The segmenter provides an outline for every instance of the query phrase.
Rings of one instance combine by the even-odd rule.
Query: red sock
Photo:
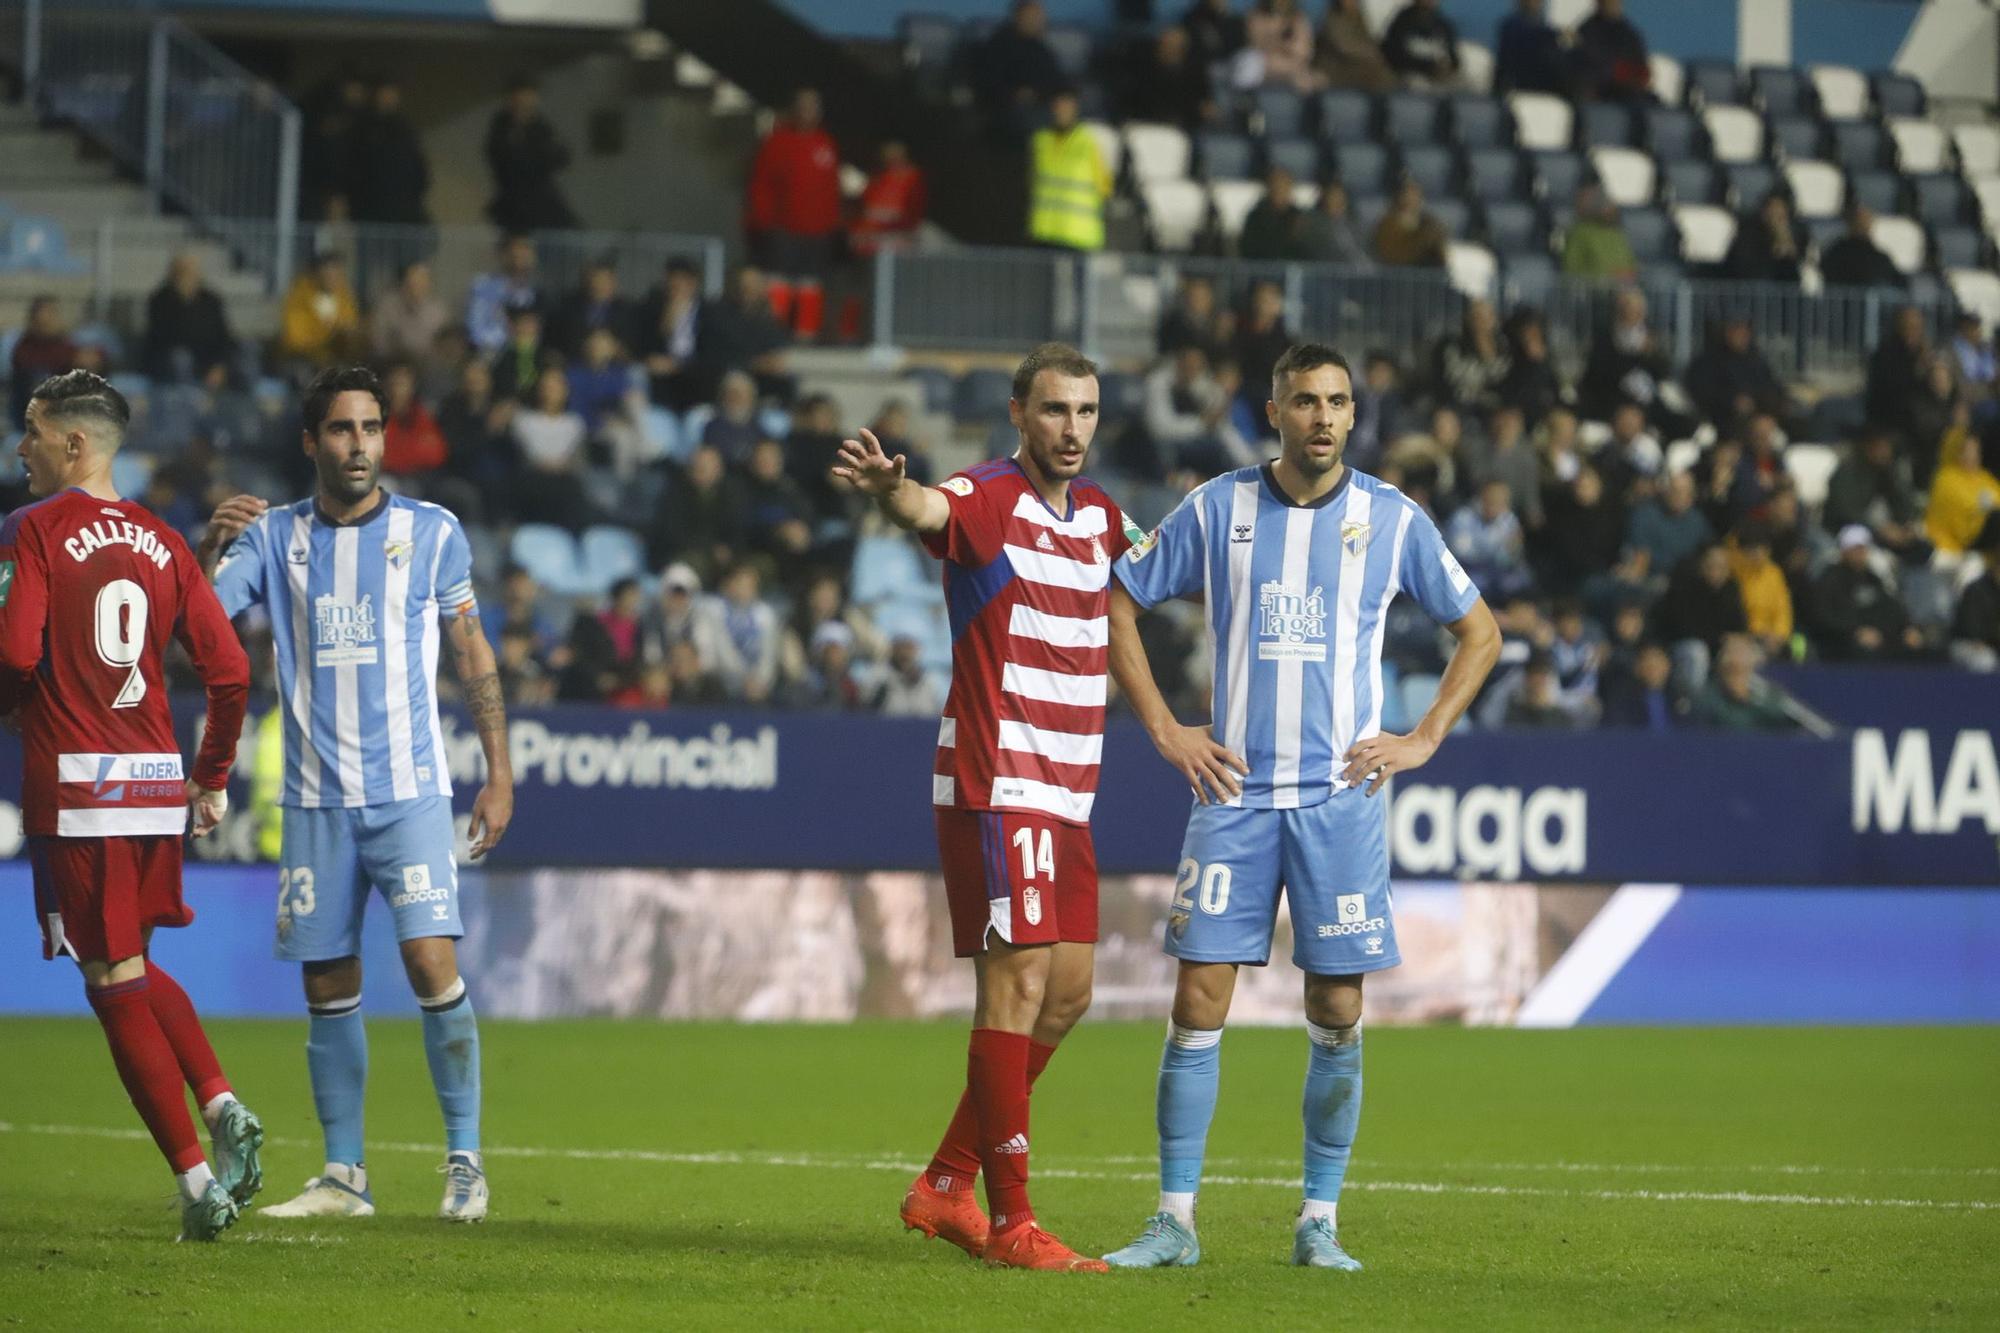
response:
[[[977,1115],[969,1087],[962,1095],[945,1135],[925,1175],[932,1188],[944,1192],[971,1189],[980,1168]],[[1030,1041],[1027,1067],[1027,1083],[1030,1091],[1056,1051],[1056,1047]]]
[[[794,320],[794,332],[802,339],[816,339],[820,333],[824,319],[824,290],[817,282],[809,282],[801,285],[796,291],[793,314]]]
[[[129,1096],[175,1173],[185,1172],[206,1160],[188,1112],[180,1074],[173,1051],[150,1005],[148,979],[141,977],[113,986],[87,989],[90,1003],[106,1033],[116,1067]]]
[[[984,1172],[988,1208],[995,1234],[1034,1218],[1027,1193],[1029,1105],[1027,1071],[1030,1041],[1026,1035],[981,1028],[970,1033],[967,1086],[977,1113],[980,1162]]]
[[[216,1096],[232,1090],[189,998],[174,978],[150,958],[147,962],[150,1002],[153,1013],[174,1054],[186,1083],[193,1093],[197,1106],[204,1106]]]

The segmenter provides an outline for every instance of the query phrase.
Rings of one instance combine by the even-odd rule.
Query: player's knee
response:
[[[1079,984],[1071,984],[1058,991],[1052,989],[1043,999],[1039,1028],[1065,1033],[1079,1023],[1090,1007],[1093,997],[1093,991],[1090,979],[1086,978]]]
[[[408,979],[414,992],[420,996],[434,996],[442,993],[455,983],[459,976],[453,942],[447,938],[408,940],[403,944],[403,959]]]
[[[304,995],[309,1006],[324,1006],[352,999],[361,994],[362,968],[358,956],[305,964],[303,970]]]
[[[1306,985],[1305,1004],[1306,1016],[1315,1025],[1326,1028],[1349,1028],[1361,1020],[1363,1009],[1363,993],[1358,979],[1309,977]]]

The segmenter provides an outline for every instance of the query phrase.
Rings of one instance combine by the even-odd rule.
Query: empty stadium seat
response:
[[[1298,181],[1313,182],[1319,179],[1324,168],[1319,144],[1310,138],[1293,137],[1271,140],[1265,144],[1265,159],[1267,167],[1281,167],[1291,172]]]
[[[1829,128],[1829,146],[1832,159],[1848,171],[1870,170],[1885,167],[1891,143],[1886,131],[1875,121],[1835,121]]]
[[[1454,197],[1428,197],[1424,208],[1440,222],[1448,236],[1455,239],[1467,236],[1471,231],[1471,205]]]
[[[1496,99],[1481,93],[1458,93],[1447,98],[1445,115],[1447,132],[1452,142],[1467,150],[1507,145],[1511,140],[1512,134],[1503,104]]]
[[[1187,134],[1177,127],[1163,124],[1137,122],[1126,125],[1125,139],[1134,179],[1141,186],[1160,181],[1180,181],[1189,175],[1191,147]]]
[[[1656,52],[1649,55],[1649,63],[1652,90],[1661,102],[1669,106],[1676,106],[1682,102],[1685,89],[1685,73],[1681,62],[1674,57]]]
[[[1210,185],[1209,198],[1218,228],[1225,237],[1233,241],[1239,236],[1249,212],[1266,196],[1267,191],[1261,183],[1250,181],[1221,181]]]
[[[1106,370],[1099,374],[1100,398],[1100,411],[1106,420],[1119,421],[1132,419],[1143,412],[1145,389],[1143,376],[1130,373]]]
[[[1096,141],[1107,171],[1115,181],[1120,175],[1125,153],[1125,143],[1118,129],[1109,123],[1100,120],[1082,121],[1083,127]]]
[[[1927,101],[1921,82],[1911,76],[1882,70],[1869,76],[1872,99],[1878,113],[1881,117],[1913,116],[1925,114]]]
[[[1959,305],[1977,312],[1988,330],[2000,324],[2000,276],[1987,269],[1973,268],[1961,268],[1948,271],[1946,276],[1951,292]]]
[[[1702,130],[1699,120],[1685,108],[1674,106],[1647,107],[1640,112],[1642,142],[1662,163],[1670,163],[1695,156],[1700,151]]]
[[[2000,175],[1983,175],[1974,180],[1973,187],[1981,215],[1989,232],[2000,234]]]
[[[21,216],[0,222],[0,270],[70,275],[78,275],[89,271],[87,261],[70,254],[63,228],[55,222],[42,218]]]
[[[1322,93],[1317,100],[1319,131],[1323,139],[1342,145],[1371,136],[1374,113],[1373,99],[1364,92],[1342,89]]]
[[[1494,55],[1487,47],[1475,42],[1461,40],[1457,47],[1459,62],[1459,80],[1463,86],[1476,92],[1485,93],[1491,90],[1495,61]]]
[[[1683,160],[1665,161],[1663,186],[1673,202],[1688,204],[1720,204],[1724,198],[1724,186],[1713,165],[1706,161]]]
[[[1403,145],[1430,144],[1439,138],[1441,102],[1435,95],[1424,92],[1404,90],[1388,93],[1382,103],[1381,137],[1386,142]]]
[[[1482,226],[1488,245],[1499,254],[1508,255],[1524,252],[1547,252],[1547,229],[1536,206],[1516,199],[1494,199],[1481,207]]]
[[[1272,138],[1286,138],[1303,134],[1306,128],[1307,104],[1303,96],[1295,90],[1280,86],[1270,86],[1258,90],[1253,96],[1252,105],[1259,122],[1259,130],[1264,136]]]
[[[1679,258],[1679,241],[1674,222],[1665,209],[1648,206],[1621,210],[1620,222],[1635,256],[1643,265]]]
[[[1780,179],[1775,168],[1769,163],[1759,161],[1724,164],[1720,169],[1731,205],[1741,212],[1756,208],[1777,185]]]
[[[1341,141],[1337,147],[1337,174],[1351,196],[1378,195],[1386,192],[1389,181],[1390,157],[1389,150],[1380,144],[1364,141]]]
[[[1902,188],[1901,178],[1894,172],[1884,169],[1850,170],[1848,174],[1848,192],[1849,198],[1879,214],[1896,212],[1900,207]]]
[[[1807,235],[1809,244],[1821,254],[1846,231],[1845,218],[1820,216],[1816,217],[1801,217],[1799,221]]]
[[[1481,245],[1454,241],[1447,247],[1446,270],[1454,290],[1470,299],[1486,299],[1492,296],[1499,265],[1493,253]]]
[[[1795,485],[1801,504],[1816,507],[1824,501],[1831,476],[1841,461],[1841,452],[1829,446],[1804,442],[1794,442],[1786,447],[1784,454],[1785,468]]]
[[[901,535],[873,535],[860,538],[856,545],[849,587],[850,598],[858,605],[870,606],[898,601],[933,585],[924,568],[924,562],[912,544]]]
[[[1512,197],[1518,189],[1520,174],[1520,159],[1513,150],[1500,147],[1472,149],[1465,156],[1464,191],[1468,197],[1483,200],[1498,200]]]
[[[1673,218],[1680,235],[1682,256],[1690,263],[1717,264],[1725,258],[1735,235],[1736,217],[1726,209],[1718,206],[1681,204],[1673,208]]]
[[[1506,101],[1516,127],[1517,140],[1522,147],[1534,150],[1568,149],[1573,141],[1574,113],[1570,103],[1561,98],[1547,94],[1527,92],[1508,93]]]
[[[1196,141],[1196,164],[1202,177],[1211,181],[1248,179],[1255,174],[1255,152],[1253,143],[1246,135],[1212,131],[1201,134]]]
[[[1580,154],[1567,150],[1534,151],[1527,155],[1531,177],[1540,196],[1551,205],[1570,206],[1577,188],[1584,177],[1584,161]]]
[[[1737,68],[1732,62],[1713,60],[1695,60],[1687,63],[1684,70],[1687,87],[1687,99],[1692,104],[1702,106],[1731,105],[1740,103],[1743,99],[1741,82]]]
[[[1716,160],[1725,163],[1751,162],[1762,158],[1764,146],[1764,124],[1754,112],[1745,107],[1710,104],[1702,110],[1702,120],[1711,142]]]
[[[1895,146],[1897,164],[1904,173],[1928,173],[1946,169],[1948,143],[1943,127],[1925,118],[1904,117],[1888,121],[1888,129]]]
[[[1590,155],[1591,164],[1608,198],[1621,207],[1634,207],[1651,202],[1654,196],[1656,175],[1654,158],[1635,148],[1599,146],[1592,149]]]
[[[1925,267],[1926,243],[1923,227],[1911,218],[1897,216],[1882,216],[1876,218],[1871,237],[1874,243],[1885,252],[1903,274],[1913,274]]]
[[[1753,102],[1769,116],[1778,117],[1811,112],[1814,108],[1813,83],[1800,71],[1788,66],[1766,66],[1755,67],[1749,71],[1749,85]]]
[[[1845,198],[1845,181],[1840,171],[1830,163],[1819,161],[1790,161],[1784,167],[1784,175],[1797,215],[1807,218],[1836,217],[1843,209]]]
[[[1783,159],[1813,159],[1821,156],[1822,126],[1815,118],[1801,113],[1770,117],[1765,125],[1773,155]]]
[[[1582,105],[1576,117],[1576,146],[1585,150],[1598,146],[1630,147],[1639,142],[1634,114],[1631,108],[1622,103],[1608,102],[1591,102]]]
[[[1558,280],[1558,269],[1552,257],[1545,253],[1528,253],[1507,256],[1501,276],[1508,304],[1544,305]]]
[[[1809,75],[1822,114],[1831,119],[1846,119],[1866,115],[1869,108],[1869,90],[1866,76],[1859,70],[1846,66],[1821,64],[1810,67]]]
[[[974,368],[964,373],[957,382],[953,398],[952,415],[961,422],[983,422],[1006,419],[1012,390],[1011,377],[1006,371],[993,368]]]
[[[526,569],[545,587],[559,595],[572,596],[584,591],[579,575],[576,541],[566,529],[547,524],[527,523],[516,527],[510,542],[510,558],[513,563]]]
[[[1399,166],[1402,173],[1417,182],[1427,196],[1457,195],[1458,164],[1453,151],[1440,145],[1428,144],[1403,148],[1399,156]]]
[[[1969,219],[1973,202],[1970,190],[1954,172],[1938,171],[1908,176],[1907,180],[1914,215],[1927,225],[1950,225]]]
[[[595,525],[585,530],[578,548],[578,571],[580,581],[592,592],[601,595],[620,579],[641,577],[645,570],[645,552],[643,540],[631,528],[608,525]]]
[[[1960,169],[1969,178],[2000,174],[2000,126],[1989,123],[1969,123],[1954,126],[1951,133]]]
[[[1202,184],[1188,180],[1160,180],[1142,186],[1141,194],[1156,245],[1163,250],[1175,251],[1188,249],[1205,224],[1208,210],[1208,196]]]
[[[1964,225],[1933,227],[1931,235],[1931,253],[1934,266],[1941,270],[1968,269],[1981,265],[1984,255],[1984,239],[1979,229]]]

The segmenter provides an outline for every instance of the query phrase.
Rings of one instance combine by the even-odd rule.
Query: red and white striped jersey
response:
[[[1108,590],[1111,565],[1132,542],[1123,514],[1098,485],[1080,477],[1069,484],[1069,514],[1054,513],[1012,459],[985,463],[952,476],[939,487],[951,505],[947,526],[922,538],[930,551],[944,560],[944,583],[953,639],[953,680],[941,722],[933,779],[934,805],[979,810],[1033,810],[1068,823],[1088,824],[1101,756],[1108,660]]]

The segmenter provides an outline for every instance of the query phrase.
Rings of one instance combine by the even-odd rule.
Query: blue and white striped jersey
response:
[[[1407,594],[1440,623],[1452,623],[1471,611],[1480,595],[1428,516],[1392,485],[1349,469],[1337,489],[1308,507],[1286,498],[1266,465],[1221,475],[1193,491],[1149,537],[1133,545],[1113,569],[1140,607],[1199,592],[1204,595],[1213,654],[1212,717],[1216,739],[1248,761],[1251,771],[1235,804],[1250,808],[1299,808],[1325,802],[1339,786],[1344,754],[1356,741],[1379,732],[1382,703],[1381,655],[1387,606],[1399,592]]]
[[[311,499],[269,510],[228,549],[215,576],[216,593],[230,616],[261,603],[270,615],[282,705],[286,772],[282,805],[308,808],[376,805],[451,792],[434,688],[440,646],[439,617],[476,614],[470,546],[456,517],[440,506],[390,495],[367,519],[342,526],[325,521]]]

